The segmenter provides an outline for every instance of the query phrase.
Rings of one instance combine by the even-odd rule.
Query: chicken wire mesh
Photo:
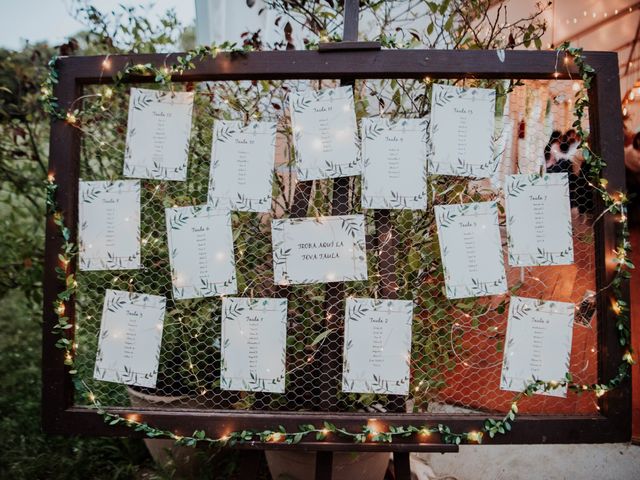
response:
[[[376,411],[406,411],[440,413],[506,412],[514,395],[499,388],[510,295],[569,302],[576,304],[570,369],[577,383],[597,383],[597,336],[595,268],[593,195],[571,136],[573,93],[582,87],[579,82],[560,80],[548,81],[468,80],[448,81],[457,85],[495,88],[497,92],[494,151],[499,160],[498,169],[491,179],[477,180],[431,174],[428,178],[428,209],[421,211],[398,210],[386,211],[363,210],[360,205],[360,177],[313,181],[307,203],[296,195],[295,158],[286,99],[289,91],[337,86],[337,81],[268,81],[185,83],[171,87],[196,91],[190,145],[187,182],[141,180],[141,267],[138,271],[78,271],[77,313],[75,347],[78,374],[104,406],[139,406],[181,409]],[[221,297],[173,300],[164,211],[166,207],[206,204],[213,120],[276,120],[278,124],[273,202],[270,214],[232,212],[232,223],[239,297],[288,297],[286,389],[284,394],[227,391],[220,389]],[[494,200],[503,206],[502,182],[508,173],[568,172],[570,180],[575,262],[569,266],[511,267],[506,260],[505,213],[500,209],[500,224],[509,289],[507,295],[449,300],[444,293],[444,279],[433,210],[434,205]],[[344,299],[349,296],[414,300],[409,396],[341,393]],[[363,213],[366,218],[368,281],[279,287],[273,283],[270,220],[296,215],[310,216]],[[149,389],[93,380],[93,374],[104,295],[107,288],[167,296],[157,387]],[[89,87],[83,100],[81,164],[81,180],[121,179],[127,123],[128,87]],[[356,118],[371,116],[419,118],[429,115],[431,80],[357,80],[354,85]],[[567,399],[538,395],[520,401],[519,411],[536,414],[593,414],[598,407],[591,398],[568,393]],[[560,141],[549,144],[555,130],[561,131]],[[76,403],[87,404],[79,394]]]

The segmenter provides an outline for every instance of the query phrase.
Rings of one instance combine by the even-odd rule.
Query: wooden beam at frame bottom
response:
[[[280,425],[289,431],[297,431],[301,424],[312,424],[321,425],[324,420],[356,433],[373,417],[358,413],[234,411],[162,410],[115,408],[107,411],[126,417],[133,414],[154,427],[171,431],[179,435],[191,435],[195,430],[204,429],[209,436],[220,436],[231,431],[246,430],[262,431]],[[600,443],[629,441],[630,435],[630,424],[627,418],[609,418],[602,416],[558,415],[524,415],[518,417],[509,435],[499,435],[492,439],[485,436],[482,443],[499,444],[566,443]],[[287,448],[307,450],[366,451],[404,451],[427,452],[451,451],[455,446],[442,444],[437,433],[424,438],[414,436],[391,443],[379,443],[367,442],[360,444],[336,435],[330,435],[326,441],[304,440],[298,444],[251,442],[238,446],[242,448],[274,449]],[[55,429],[48,433],[90,435],[144,437],[143,433],[134,431],[126,426],[112,426],[105,424],[101,416],[91,407],[73,407],[61,413]],[[376,421],[388,426],[400,426],[404,425],[429,426],[445,423],[455,432],[479,430],[487,415],[450,415],[444,416],[419,414],[387,413],[375,417]]]

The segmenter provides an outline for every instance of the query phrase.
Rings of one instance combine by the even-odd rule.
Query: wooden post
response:
[[[411,480],[410,457],[410,452],[395,452],[393,456],[394,472],[395,476],[395,480]]]
[[[332,480],[333,451],[318,451],[316,454],[315,477],[315,480]]]
[[[264,456],[264,451],[260,450],[241,450],[239,456],[239,476],[240,480],[252,480],[258,478],[258,476],[260,465]]]

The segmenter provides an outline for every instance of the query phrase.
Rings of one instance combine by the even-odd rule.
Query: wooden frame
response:
[[[368,78],[472,78],[567,79],[578,73],[572,63],[565,65],[556,51],[506,51],[503,58],[495,51],[381,50],[376,43],[343,42],[337,45],[323,46],[317,51],[257,52],[239,56],[222,54],[196,62],[196,68],[172,79],[176,82],[263,79],[313,79],[340,78],[345,82]],[[52,330],[58,319],[52,305],[58,293],[66,288],[55,273],[62,240],[57,226],[48,218],[46,231],[43,342],[43,426],[46,433],[116,436],[142,436],[125,426],[108,426],[92,408],[74,406],[72,381],[64,364],[63,351],[54,346],[58,337]],[[630,437],[630,392],[628,383],[599,399],[600,414],[592,416],[548,415],[523,415],[517,419],[510,434],[487,439],[487,443],[586,443],[628,441]],[[186,435],[203,428],[211,437],[230,430],[253,429],[261,430],[281,425],[290,430],[297,430],[299,424],[328,421],[347,429],[358,429],[372,417],[369,413],[295,412],[175,410],[112,408],[111,412],[123,415],[138,413],[143,420],[156,427]],[[610,52],[585,52],[586,60],[596,71],[590,92],[590,146],[608,162],[604,173],[611,191],[624,190],[623,140],[617,54]],[[103,66],[104,56],[59,58],[56,63],[60,78],[54,93],[62,110],[70,107],[86,85],[113,83],[111,74],[133,64],[151,64],[158,67],[175,62],[178,54],[110,55],[110,70]],[[64,121],[54,121],[51,128],[50,169],[58,184],[57,201],[72,235],[76,239],[80,145],[80,131]],[[246,449],[291,448],[319,451],[456,451],[458,447],[441,444],[437,434],[423,441],[412,437],[386,444],[356,444],[335,435],[324,441],[306,439],[294,445],[252,443],[239,446]],[[616,375],[623,349],[619,344],[615,326],[616,320],[605,295],[600,295],[597,302],[598,322],[598,376],[603,381]],[[444,422],[456,431],[478,429],[486,416],[479,415],[385,413],[374,417],[389,425],[430,425]],[[610,282],[614,273],[611,253],[616,247],[616,224],[609,215],[596,224],[596,281],[598,290]],[[298,182],[295,205],[303,205],[311,189],[311,182]],[[383,212],[376,215],[377,230],[385,232],[390,226]],[[334,309],[330,299],[341,291],[340,284],[333,284],[328,290],[328,309]],[[75,322],[74,301],[69,301],[66,312],[71,324]],[[149,82],[149,77],[135,76],[124,80],[128,82]],[[385,278],[382,283],[384,290],[392,291],[393,278]],[[305,216],[307,208],[298,208],[292,215]],[[603,204],[597,198],[597,209],[602,212]]]

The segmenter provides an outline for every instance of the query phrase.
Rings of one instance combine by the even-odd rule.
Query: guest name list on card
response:
[[[494,134],[495,118],[495,89],[464,88],[434,84],[432,92],[432,109],[430,125],[430,139],[434,149],[429,158],[429,174],[435,174],[487,178],[494,173],[498,158],[494,158],[492,138]]]
[[[439,242],[445,277],[446,294],[448,298],[460,298],[501,294],[507,292],[507,285],[498,220],[497,202],[477,202],[475,203],[435,206],[435,213],[439,238]]]
[[[79,190],[79,270],[107,270],[136,269],[140,267],[140,185],[138,181],[122,180],[113,182],[107,181],[96,181],[80,182]]]
[[[347,392],[408,395],[409,390],[409,368],[411,352],[411,330],[413,306],[413,301],[397,300],[347,298],[346,304],[343,377],[342,390]]]
[[[508,236],[509,242],[509,264],[519,266],[554,265],[564,265],[573,263],[573,238],[568,175],[564,173],[550,173],[542,176],[536,175],[507,175],[505,191]]]
[[[222,304],[222,326],[221,389],[228,390],[258,391],[280,393],[285,391],[286,339],[287,319],[287,299],[273,298],[242,298],[224,297]]]
[[[169,253],[172,272],[173,295],[176,300],[200,297],[206,297],[237,293],[235,261],[231,225],[231,215],[229,211],[217,210],[207,205],[195,207],[179,207],[166,209],[166,217]]]
[[[167,92],[155,90],[131,88],[124,166],[124,177],[185,181],[187,174],[187,165],[194,92]]]
[[[361,124],[362,134],[363,174],[362,207],[370,209],[405,209],[420,210],[427,208],[427,119],[403,119],[393,122],[386,119],[363,119]]]
[[[574,312],[575,308],[573,303],[547,301],[518,297],[511,297],[500,385],[502,390],[520,391],[535,378],[547,381],[562,381],[569,370],[573,330]],[[566,397],[566,386],[539,394]]]
[[[296,164],[298,180],[311,180],[349,176],[361,174],[361,165],[352,86],[316,91],[292,92],[289,98],[294,144],[296,151]]]
[[[94,379],[152,388],[156,386],[166,301],[164,296],[147,295],[107,289],[105,295],[97,354],[94,370]]]
[[[272,122],[252,122],[246,125],[238,121],[215,121],[213,131],[213,139],[209,183],[208,204],[220,208],[229,208],[235,211],[267,212],[271,210],[271,205],[275,151],[276,124]]]

